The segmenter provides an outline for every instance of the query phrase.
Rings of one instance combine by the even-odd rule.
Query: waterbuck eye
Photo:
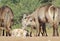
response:
[[[26,17],[25,18],[26,20]]]
[[[26,19],[28,17],[23,18]]]

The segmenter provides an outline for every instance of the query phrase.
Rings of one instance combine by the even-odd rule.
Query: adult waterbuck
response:
[[[52,24],[53,30],[53,36],[59,36],[58,29],[58,25],[60,21],[59,18],[60,20],[59,15],[60,17],[59,11],[60,13],[60,8],[57,7],[53,5],[52,4],[49,8],[47,14],[46,12],[46,17],[48,21],[50,24],[51,26]]]
[[[36,36],[39,36],[41,31],[40,27],[41,28],[42,26],[42,29],[43,33],[42,31],[43,34],[41,35],[45,36],[43,35],[47,36],[46,27],[45,28],[46,24],[45,26],[46,23],[50,23],[51,26],[52,24],[53,30],[53,36],[57,36],[56,35],[59,36],[58,29],[59,20],[57,19],[60,19],[59,16],[60,16],[59,11],[60,9],[59,8],[54,6],[50,4],[43,6],[36,9],[32,14],[27,17],[27,20],[30,20],[31,19],[35,21],[36,25]],[[27,24],[27,23],[26,22],[26,24]],[[56,33],[57,34],[55,34],[55,33]]]
[[[0,9],[0,20],[1,24],[0,22],[1,25],[0,26],[6,29],[6,36],[10,36],[11,35],[10,30],[11,32],[11,26],[13,22],[13,12],[11,8],[7,6],[2,6]],[[4,35],[4,29],[3,31],[3,37]]]

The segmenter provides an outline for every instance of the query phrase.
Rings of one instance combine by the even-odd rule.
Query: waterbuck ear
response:
[[[29,19],[31,16],[29,15],[25,17]]]
[[[28,18],[28,20],[31,16],[32,15],[28,15],[24,14],[23,17],[24,19]]]
[[[32,17],[30,13],[27,17],[29,18]]]
[[[27,15],[25,13],[23,16],[23,19],[26,18]]]

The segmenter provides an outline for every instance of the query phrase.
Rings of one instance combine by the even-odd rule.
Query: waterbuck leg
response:
[[[8,36],[8,32],[6,30],[6,36]]]
[[[6,34],[6,36],[11,36],[11,33],[7,31]]]
[[[41,25],[39,28],[39,31],[38,36],[40,36],[41,29]]]
[[[2,30],[0,26],[0,36],[3,36],[3,28]]]
[[[53,24],[53,36],[55,36],[55,26]]]
[[[11,32],[10,34],[11,28],[10,27],[6,27],[6,36],[11,36]]]
[[[30,37],[32,37],[32,34],[33,26],[31,26]]]
[[[47,36],[46,25],[44,21],[42,24],[43,35],[41,36]]]
[[[46,28],[46,24],[44,22],[45,27],[44,25],[45,31],[45,36],[49,36],[47,34]]]
[[[39,34],[39,26],[38,17],[35,17],[36,25],[36,38]]]
[[[47,34],[46,28],[45,31],[45,36],[49,36]]]
[[[39,36],[40,32],[39,33],[39,28],[37,28],[36,35],[36,37]]]
[[[32,32],[30,32],[30,37],[32,37]]]
[[[58,29],[58,25],[56,28],[56,32],[57,36],[59,36]]]
[[[3,28],[3,37],[5,35],[4,31],[5,31]]]
[[[11,35],[11,26],[8,28],[10,28],[9,33],[8,31],[10,37]]]

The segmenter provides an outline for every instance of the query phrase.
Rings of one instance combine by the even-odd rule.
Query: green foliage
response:
[[[48,3],[52,2],[52,0],[41,0],[41,3]]]
[[[53,3],[54,5],[60,7],[60,0],[54,0]]]

